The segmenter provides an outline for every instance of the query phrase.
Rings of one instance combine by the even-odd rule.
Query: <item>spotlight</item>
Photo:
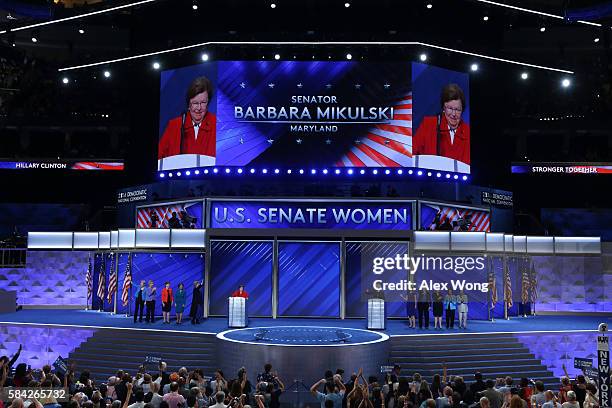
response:
[[[275,9],[277,5],[275,4],[277,3],[272,2],[270,5],[271,8],[274,9]]]
[[[441,173],[438,172],[436,175],[437,178],[440,178],[441,177]]]
[[[527,72],[522,72],[521,75],[521,79],[525,80],[528,79],[529,76]]]
[[[360,172],[360,174],[363,174],[361,175],[365,174],[365,170],[363,169],[361,169]]]
[[[173,177],[173,173],[169,173],[168,176],[169,177]]]
[[[350,7],[350,3],[349,2],[345,2],[344,6],[345,8],[349,8]]]
[[[33,43],[37,43],[38,41],[37,37],[33,36],[32,35],[31,40]]]
[[[160,178],[164,178],[165,176],[165,174],[164,173],[160,173],[160,176],[159,174]]]
[[[177,172],[176,174],[179,178],[182,174],[181,172]]]
[[[346,54],[346,59],[349,60],[353,59],[352,58],[352,55],[349,53]]]
[[[225,170],[226,175],[227,173],[228,175],[231,171],[231,169],[227,168]]]
[[[430,173],[429,171],[427,174],[428,177],[431,177],[432,175],[431,171]]]
[[[571,85],[571,83],[570,79],[566,78],[564,78],[561,83],[562,87],[567,88]]]
[[[209,172],[209,170],[208,169],[204,169],[204,172],[203,170],[204,174],[208,174]]]
[[[274,57],[275,60],[280,60],[280,54],[275,54]]]
[[[68,84],[69,82],[69,78],[67,77],[63,77],[62,79],[62,83],[64,84]]]
[[[595,43],[598,43],[600,40],[599,36],[598,38],[597,36],[594,40]]]
[[[347,174],[352,175],[354,173],[353,169],[348,169],[347,172]]]
[[[198,5],[196,1],[194,1],[192,5],[192,9],[195,11],[196,10],[198,10]]]
[[[475,72],[478,71],[479,67],[478,64],[474,63],[470,66],[471,71]]]
[[[546,31],[546,27],[545,26],[541,26],[539,30],[540,32],[544,33]]]
[[[255,173],[255,169],[251,168],[250,171],[251,174],[254,174]]]
[[[111,76],[111,72],[107,70],[106,69],[103,73],[103,76],[106,78],[110,78]]]
[[[462,177],[463,182],[464,181],[466,181],[468,177],[465,175]]]
[[[327,169],[323,169],[322,173],[323,171],[323,174],[328,174],[328,170]]]
[[[315,169],[311,169],[311,174],[314,174],[312,175],[316,174],[316,170]]]
[[[408,173],[410,175],[414,174],[413,173],[413,170],[409,170]]]
[[[154,62],[152,65],[153,69],[158,70],[159,70],[161,66],[159,62]]]
[[[279,174],[280,172],[280,170],[279,169],[275,169],[274,172],[275,174]]]
[[[83,28],[79,28],[78,31],[78,33],[82,35],[83,34],[85,34],[85,30]]]
[[[299,174],[304,174],[304,170],[302,169],[300,169],[299,172]]]
[[[200,173],[200,171],[199,170],[195,170],[194,173],[195,175],[199,175]]]
[[[291,168],[290,170],[289,168],[287,171],[287,174],[291,174],[292,172]]]
[[[267,174],[268,170],[267,169],[263,169],[262,172],[263,174]]]
[[[242,174],[243,173],[243,169],[242,168],[238,168],[237,171],[238,174]]]
[[[378,175],[378,170],[374,169],[372,173],[376,175],[377,173]]]
[[[397,172],[398,175],[402,175],[403,174],[403,170],[401,169],[400,168]]]
[[[453,177],[456,181],[458,179],[458,175],[454,175]]]
[[[386,175],[390,174],[390,170],[388,169],[386,169],[385,172]]]
[[[216,173],[214,174],[218,173],[218,169],[216,168],[214,168],[213,171],[213,173]]]
[[[489,19],[489,17],[485,15],[484,17],[483,15],[483,21],[488,21]]]
[[[335,174],[340,174],[340,170],[338,169],[336,169],[335,172]]]
[[[203,53],[201,56],[201,60],[204,61],[208,61],[209,59],[209,55],[207,53]]]
[[[446,174],[445,177],[448,179],[450,179],[451,175],[450,174]]]
[[[420,54],[419,57],[420,61],[425,62],[427,59],[427,55],[424,53]]]
[[[426,6],[427,9],[431,9],[433,8],[433,4],[431,3],[427,3]]]
[[[417,173],[418,176],[420,176],[424,173],[423,172],[419,170]]]
[[[192,175],[190,174],[192,173],[188,170],[184,173],[188,176]]]

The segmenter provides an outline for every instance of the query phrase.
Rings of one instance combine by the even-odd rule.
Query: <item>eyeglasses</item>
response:
[[[190,106],[195,108],[200,107],[204,107],[208,105],[208,101],[202,101],[198,102],[190,102]]]
[[[444,106],[444,110],[449,113],[453,113],[460,114],[462,113],[462,108],[454,108],[446,106]]]

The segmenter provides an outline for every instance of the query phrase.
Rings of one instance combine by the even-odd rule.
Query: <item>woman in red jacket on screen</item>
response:
[[[186,97],[187,111],[169,121],[159,142],[158,155],[159,159],[181,154],[195,154],[216,157],[216,117],[213,113],[208,111],[208,105],[212,97],[213,88],[210,80],[205,77],[197,77],[190,85],[187,91]]]
[[[462,120],[462,114],[465,108],[465,97],[461,88],[456,84],[448,84],[442,90],[440,98],[441,113],[433,116],[425,116],[413,137],[413,155],[434,155],[446,157],[470,164],[470,126]]]

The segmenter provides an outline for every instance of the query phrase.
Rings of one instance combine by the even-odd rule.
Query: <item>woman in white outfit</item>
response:
[[[467,296],[462,289],[457,297],[457,308],[459,316],[459,328],[467,328],[468,301]]]

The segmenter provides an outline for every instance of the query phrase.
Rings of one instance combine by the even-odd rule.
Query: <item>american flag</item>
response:
[[[124,170],[124,166],[123,162],[78,162],[73,164],[71,168],[73,170],[112,170],[110,171]]]
[[[128,261],[126,267],[122,290],[122,300],[123,306],[127,306],[129,299],[129,292],[132,284],[131,263],[128,257]]]
[[[496,305],[497,301],[497,294],[496,281],[494,272],[490,272],[488,277],[489,281],[488,285],[491,298],[490,299],[490,309],[494,309]]]
[[[471,221],[467,231],[474,232],[490,232],[490,212],[482,210],[477,210],[444,206],[435,206],[427,205],[439,211],[440,211],[440,223],[441,225],[447,218],[450,224],[460,219],[469,220]],[[433,222],[429,229],[436,229]]]
[[[105,267],[104,256],[102,256],[101,259],[99,273],[99,277],[97,294],[103,305],[104,301],[104,298],[106,286],[105,277]]]
[[[505,265],[504,270],[504,301],[509,309],[513,306],[513,298],[511,281],[510,276],[510,271],[507,265]]]
[[[107,298],[108,303],[111,303],[114,296],[117,290],[117,283],[118,278],[117,276],[117,272],[114,267],[114,256],[112,253],[111,255],[110,274],[108,291]]]
[[[528,270],[524,269],[522,272],[521,277],[521,300],[524,304],[529,302],[530,286],[530,275]]]
[[[531,302],[536,302],[538,297],[537,288],[538,283],[537,279],[537,275],[535,266],[532,262],[530,272],[530,286],[531,290],[530,292]]]
[[[400,94],[393,105],[393,119],[387,123],[378,124],[371,128],[364,137],[357,139],[349,149],[336,164],[339,167],[414,167],[414,161],[412,150],[412,92],[408,91]]]
[[[89,254],[88,257],[88,267],[86,275],[87,298],[88,302],[91,299],[92,295],[93,284],[92,279],[93,278],[92,269],[91,254]]]

